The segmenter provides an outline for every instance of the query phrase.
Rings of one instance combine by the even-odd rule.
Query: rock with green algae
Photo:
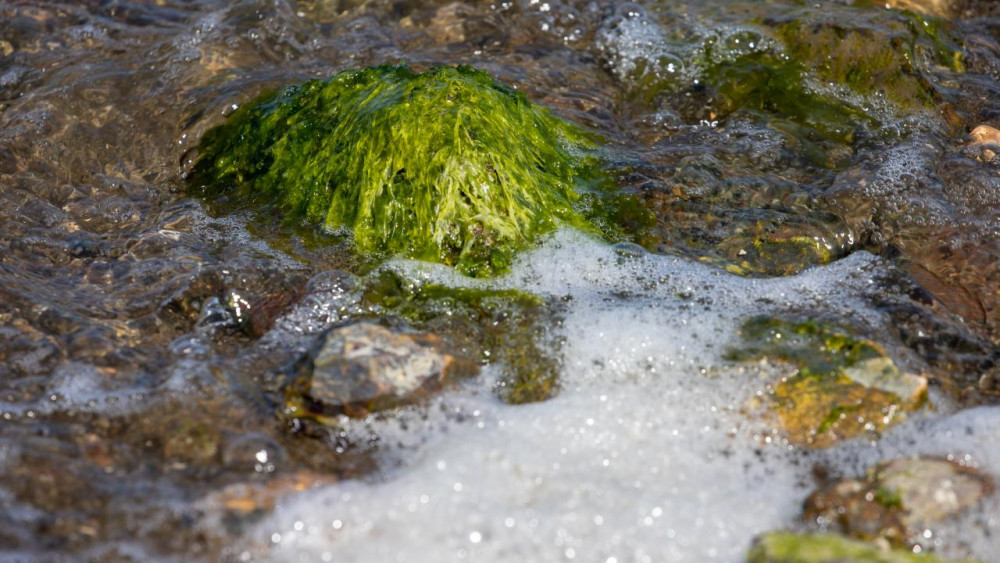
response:
[[[547,329],[558,315],[558,306],[536,295],[518,290],[465,287],[450,287],[443,284],[420,282],[386,269],[370,277],[365,285],[363,303],[370,312],[394,322],[437,334],[448,340],[453,347],[479,363],[498,365],[500,373],[494,389],[500,399],[510,404],[521,404],[548,400],[559,390],[559,366],[552,348],[557,347]]]
[[[812,68],[819,79],[844,85],[862,95],[880,94],[904,109],[931,105],[935,100],[938,88],[931,72],[936,67],[960,72],[964,67],[961,48],[947,30],[946,20],[912,13],[895,13],[882,10],[858,10],[850,21],[845,22],[842,18],[825,14],[815,14],[803,20],[793,13],[785,18],[765,19],[766,24],[774,28],[786,46],[789,58]]]
[[[803,146],[802,157],[818,165],[835,166],[844,159],[837,157],[842,147],[853,145],[860,130],[866,138],[885,124],[893,131],[899,127],[899,117],[932,108],[946,93],[941,76],[963,69],[962,47],[947,20],[917,13],[826,3],[822,7],[793,2],[729,2],[723,11],[708,2],[705,8],[662,5],[648,11],[629,8],[627,15],[609,18],[598,35],[599,55],[635,99],[659,107],[671,107],[685,122],[724,125],[734,115],[749,116],[782,128],[785,121],[799,126],[799,132],[787,132],[791,144]]]
[[[904,419],[906,413],[920,407],[926,402],[927,382],[924,377],[901,372],[882,347],[873,342],[851,336],[847,329],[811,321],[792,322],[760,315],[745,322],[741,330],[745,346],[727,351],[727,359],[739,361],[766,359],[790,363],[798,370],[776,384],[769,398],[769,409],[778,416],[790,442],[811,447],[826,447],[840,440],[867,434],[876,435],[887,427]]]
[[[419,74],[402,65],[344,71],[327,80],[315,80],[267,94],[239,108],[221,125],[207,132],[200,142],[198,159],[187,180],[206,195],[236,191],[247,199],[277,203],[288,215],[336,231],[347,230],[361,253],[386,253],[448,264],[471,276],[488,276],[505,270],[515,252],[529,246],[561,222],[585,228],[586,222],[574,208],[578,186],[599,179],[592,159],[584,155],[592,144],[583,130],[552,115],[547,109],[532,105],[523,94],[470,67],[438,67]]]
[[[898,546],[909,546],[919,544],[925,539],[923,532],[936,523],[975,505],[992,492],[992,482],[989,477],[970,467],[964,467],[945,459],[927,458],[899,458],[880,463],[868,470],[864,480],[846,479],[826,484],[809,496],[804,503],[803,518],[825,529],[834,530],[862,540],[883,540]]]
[[[866,563],[944,563],[944,560],[929,554],[919,554],[899,549],[893,550],[831,534],[799,534],[787,532],[772,532],[757,537],[747,557],[748,563],[839,563],[843,562]]]

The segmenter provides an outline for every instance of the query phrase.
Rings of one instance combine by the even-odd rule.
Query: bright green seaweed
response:
[[[289,214],[332,230],[350,230],[359,252],[383,252],[452,265],[468,275],[488,276],[505,270],[515,252],[528,246],[561,222],[583,227],[587,223],[574,209],[578,184],[597,177],[586,151],[593,146],[581,129],[553,116],[547,109],[532,105],[523,94],[470,67],[438,67],[419,74],[404,66],[381,66],[339,73],[328,80],[315,80],[264,95],[233,113],[225,123],[209,131],[201,141],[198,160],[189,179],[194,186],[209,193],[234,188],[249,197],[278,202]]]

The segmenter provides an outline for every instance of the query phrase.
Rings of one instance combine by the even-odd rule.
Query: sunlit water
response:
[[[808,87],[864,109],[886,125],[850,147],[838,169],[808,164],[777,128],[746,112],[719,121],[697,82],[706,70],[693,61],[711,41],[780,53],[777,41],[747,22],[775,6],[729,2],[382,2],[305,0],[0,3],[0,560],[663,561],[741,561],[755,534],[801,528],[801,502],[816,486],[813,467],[854,478],[877,461],[916,454],[946,457],[1000,479],[1000,425],[995,394],[977,383],[997,362],[1000,267],[1000,175],[964,132],[1000,116],[1000,26],[978,2],[954,29],[964,40],[966,73],[933,75],[948,98],[927,110],[900,117],[886,100],[811,80]],[[475,64],[525,92],[530,99],[602,134],[624,189],[663,197],[660,255],[562,230],[493,282],[473,282],[439,266],[394,260],[383,266],[422,280],[527,290],[561,303],[560,320],[548,328],[560,359],[561,391],[550,401],[510,407],[492,391],[502,366],[493,365],[423,405],[347,424],[345,445],[293,435],[275,413],[277,373],[311,347],[318,332],[358,312],[358,263],[339,238],[286,224],[237,202],[206,203],[187,194],[183,179],[201,134],[263,90],[351,68],[384,63]],[[865,437],[818,452],[790,446],[762,407],[781,366],[722,362],[744,318],[761,313],[805,315],[848,324],[881,342],[902,368],[931,376],[933,404],[873,441]],[[717,257],[712,245],[754,217],[801,208],[823,236],[842,244],[846,257],[783,279],[742,278],[684,256]],[[948,555],[997,559],[1000,503],[994,494],[978,508],[933,528],[924,545]],[[225,302],[235,295],[267,313],[239,331]],[[670,95],[642,100],[643,83],[677,80]],[[818,201],[844,216],[843,226],[811,212]],[[851,17],[847,1],[822,5],[834,17]],[[232,500],[246,486],[258,496]]]

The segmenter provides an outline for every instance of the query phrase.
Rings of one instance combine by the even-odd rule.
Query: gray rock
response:
[[[294,380],[285,388],[286,414],[293,417],[311,419],[323,423],[329,422],[329,418],[337,415],[360,416],[414,402],[443,385],[454,359],[451,355],[440,352],[441,339],[433,335],[395,332],[372,322],[360,322],[331,329],[321,334],[313,348],[294,368]]]

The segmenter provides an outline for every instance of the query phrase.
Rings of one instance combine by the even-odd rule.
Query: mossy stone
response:
[[[778,416],[790,442],[811,447],[826,447],[840,440],[867,434],[876,434],[903,419],[907,413],[926,403],[926,378],[901,372],[882,347],[873,342],[852,336],[847,329],[810,320],[794,322],[762,316],[750,319],[743,325],[741,333],[746,343],[745,347],[728,351],[727,359],[743,361],[765,358],[794,364],[798,372],[776,384],[770,399],[770,409]]]
[[[547,109],[532,105],[523,94],[470,67],[438,67],[419,74],[404,66],[381,66],[342,72],[327,80],[314,80],[267,94],[233,112],[225,123],[205,133],[199,146],[199,156],[188,181],[207,194],[235,189],[247,198],[278,203],[289,217],[300,218],[333,231],[347,230],[361,253],[386,253],[448,264],[471,276],[488,276],[506,270],[515,252],[527,247],[561,222],[586,228],[586,222],[574,209],[578,186],[600,176],[592,159],[585,154],[593,146],[583,130],[552,115]]]
[[[455,348],[484,365],[498,363],[501,369],[494,389],[500,399],[510,404],[521,404],[547,400],[559,391],[559,364],[553,340],[548,328],[558,317],[558,305],[536,295],[518,290],[463,287],[453,287],[408,279],[390,271],[382,271],[368,280],[363,298],[364,305],[373,313],[401,324],[440,335],[450,341]]]
[[[787,532],[771,532],[758,537],[747,557],[748,563],[829,563],[850,561],[861,563],[936,563],[944,561],[930,554],[918,554],[900,549],[896,550],[884,549],[875,545],[832,534],[798,534]]]

